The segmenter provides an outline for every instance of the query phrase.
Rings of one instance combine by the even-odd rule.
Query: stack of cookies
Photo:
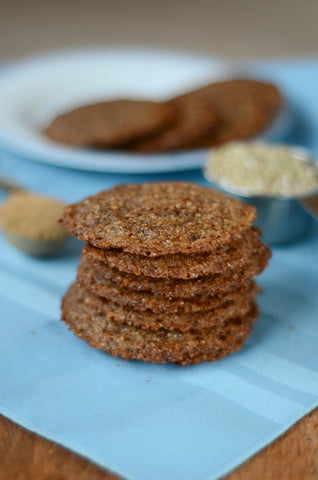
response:
[[[259,230],[252,226],[255,216],[255,209],[217,192],[197,185],[180,182],[162,182],[118,186],[67,207],[60,221],[68,231],[87,243],[83,252],[76,281],[67,292],[62,303],[62,319],[76,335],[84,339],[93,347],[104,350],[113,355],[128,359],[136,359],[157,363],[173,362],[185,365],[216,360],[239,349],[249,334],[258,314],[255,298],[259,290],[252,277],[264,270],[271,252],[259,239]]]

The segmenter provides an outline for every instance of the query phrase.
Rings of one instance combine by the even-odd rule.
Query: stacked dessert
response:
[[[252,226],[255,216],[255,209],[213,190],[182,182],[161,182],[118,186],[67,207],[60,221],[68,231],[87,243],[84,249],[75,284],[70,287],[62,302],[62,318],[76,335],[84,339],[94,347],[123,358],[144,360],[155,363],[175,362],[183,365],[216,360],[239,349],[250,332],[258,314],[255,298],[259,290],[252,277],[264,270],[271,252],[259,239],[259,230]]]

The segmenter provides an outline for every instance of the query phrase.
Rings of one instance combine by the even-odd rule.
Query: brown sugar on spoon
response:
[[[240,349],[257,319],[258,311],[255,301],[258,291],[253,277],[261,273],[268,263],[270,251],[259,239],[260,231],[252,226],[256,210],[223,195],[197,185],[180,182],[163,182],[119,186],[88,198],[66,208],[60,221],[69,232],[88,242],[83,254],[75,284],[69,288],[62,302],[62,319],[76,335],[94,347],[123,358],[159,363],[173,362],[184,365],[217,360]],[[108,262],[108,255],[116,260],[115,251],[122,260],[122,255],[127,256],[126,261]],[[145,260],[140,272],[136,268],[141,258]]]
[[[35,256],[44,256],[54,254],[63,248],[67,236],[66,232],[57,222],[65,207],[64,203],[57,199],[21,190],[22,191],[14,191],[4,203],[0,206],[0,225],[5,237],[13,246],[26,253]]]

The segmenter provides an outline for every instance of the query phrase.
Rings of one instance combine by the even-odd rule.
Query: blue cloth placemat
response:
[[[318,228],[314,224],[307,237],[298,243],[274,249],[270,266],[259,279],[262,290],[259,300],[261,315],[252,334],[241,351],[215,363],[188,367],[152,365],[136,361],[125,361],[95,350],[76,337],[59,321],[61,297],[74,278],[82,245],[74,239],[60,257],[42,260],[26,257],[0,239],[0,413],[33,431],[50,439],[131,480],[212,480],[228,472],[269,443],[305,414],[318,405]],[[0,175],[7,175],[33,190],[62,197],[68,203],[120,182],[154,180],[174,178],[206,184],[200,172],[136,176],[100,174],[55,168],[14,158],[3,153],[0,160]],[[318,98],[316,94],[318,79],[318,59],[257,65],[259,72],[281,85],[297,114],[298,122],[287,141],[304,145],[318,155]]]

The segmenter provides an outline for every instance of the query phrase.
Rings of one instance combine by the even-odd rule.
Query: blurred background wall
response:
[[[318,0],[156,0],[114,0],[0,0],[0,60],[13,59],[28,55],[67,47],[117,45],[137,45],[165,47],[196,51],[220,56],[237,57],[309,56],[318,54]]]

